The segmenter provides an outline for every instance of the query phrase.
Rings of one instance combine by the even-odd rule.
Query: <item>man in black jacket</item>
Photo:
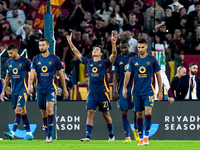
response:
[[[190,63],[189,68],[189,74],[186,75],[181,77],[178,84],[176,91],[177,99],[188,99],[192,100],[196,99],[200,99],[200,78],[196,76],[198,70],[198,66],[197,63]]]

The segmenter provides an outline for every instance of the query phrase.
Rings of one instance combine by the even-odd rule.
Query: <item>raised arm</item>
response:
[[[123,92],[122,93],[125,98],[127,97],[127,86],[129,82],[131,74],[131,72],[127,71],[126,72],[124,80]]]
[[[82,55],[74,45],[72,42],[72,32],[69,36],[68,34],[67,37],[66,37],[71,49],[76,57],[82,62]]]
[[[162,100],[163,98],[162,85],[162,79],[160,73],[160,71],[159,71],[155,73],[158,81],[158,85],[159,89],[157,97],[160,99],[158,100]]]
[[[10,81],[10,73],[7,73],[6,75],[4,84],[3,89],[1,93],[1,101],[4,102],[5,91]]]
[[[116,59],[117,54],[116,43],[117,39],[115,37],[114,39],[113,33],[112,31],[111,37],[112,49],[112,53],[109,58],[110,62],[112,62],[113,64],[115,57]]]

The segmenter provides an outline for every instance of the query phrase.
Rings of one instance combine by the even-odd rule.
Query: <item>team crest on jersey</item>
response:
[[[149,65],[150,65],[150,62],[148,60],[146,64]]]
[[[23,66],[22,65],[22,63],[19,63],[19,67]]]
[[[51,65],[52,65],[52,61],[49,61],[48,64]]]
[[[139,65],[137,61],[134,65]]]
[[[98,66],[99,67],[103,66],[102,65],[101,62]]]
[[[122,60],[119,64],[120,65],[124,64],[123,63]]]
[[[11,67],[12,67],[12,65],[8,66]]]

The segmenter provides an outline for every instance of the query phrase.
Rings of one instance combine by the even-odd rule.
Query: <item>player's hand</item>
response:
[[[170,97],[169,100],[168,100],[170,104],[173,104],[175,100],[174,99],[173,97]]]
[[[6,92],[2,91],[1,96],[1,101],[4,102],[4,99],[5,93]]]
[[[163,92],[161,91],[159,91],[157,95],[157,96],[159,100],[159,101],[163,100]]]
[[[113,91],[113,100],[116,100],[116,102],[119,98],[119,94],[115,91]]]
[[[113,33],[112,31],[111,38],[111,43],[116,44],[117,40],[113,35]]]
[[[32,87],[28,87],[28,91],[27,92],[29,95],[33,93],[34,91]]]
[[[72,31],[71,34],[66,36],[68,42],[70,43],[72,39]]]
[[[123,92],[122,93],[124,98],[127,98],[127,88],[123,88]]]
[[[67,90],[63,90],[63,95],[65,99],[67,99],[69,95],[69,94]]]

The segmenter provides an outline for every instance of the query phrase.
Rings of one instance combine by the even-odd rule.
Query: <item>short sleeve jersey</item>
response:
[[[20,58],[16,60],[10,59],[8,59],[6,63],[7,73],[10,73],[10,75],[12,86],[12,95],[16,95],[20,93],[22,91],[27,90],[28,80],[28,72],[30,71],[31,61],[28,59],[22,56]]]
[[[82,63],[86,65],[88,70],[89,80],[89,92],[109,92],[107,77],[107,69],[111,64],[111,63],[109,59],[110,58],[102,60],[95,62],[91,59],[89,59],[85,57],[82,56]]]
[[[116,57],[114,63],[112,67],[112,72],[114,73],[118,73],[119,75],[119,82],[118,93],[121,93],[123,89],[124,80],[125,72],[126,72],[125,70],[128,64],[130,58],[134,56],[135,55],[137,54],[135,53],[131,53],[127,56],[122,56],[121,54]],[[128,89],[132,87],[132,81],[130,81],[127,86],[127,90]]]
[[[137,55],[130,58],[129,62],[127,66],[126,71],[127,71],[131,72],[134,77],[134,83],[133,88],[132,95],[144,95],[149,94],[152,92],[154,92],[154,89],[152,85],[152,79],[154,72],[156,72],[160,71],[160,67],[156,59],[156,58],[151,55],[147,54],[149,55],[144,58],[142,58]]]
[[[53,89],[57,89],[56,82],[56,71],[58,71],[62,69],[62,65],[60,60],[56,55],[50,54],[49,56],[45,57],[44,57],[40,54],[34,57],[31,65],[31,69],[35,69],[37,74],[37,91],[40,93],[45,93],[51,91]]]

